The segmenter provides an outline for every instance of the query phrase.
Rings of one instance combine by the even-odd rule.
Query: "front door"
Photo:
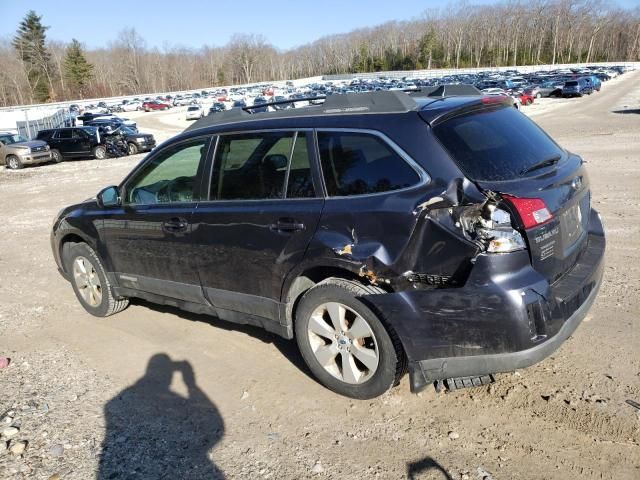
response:
[[[316,229],[324,203],[319,192],[318,174],[312,167],[309,152],[312,152],[311,131],[285,131],[223,135],[219,137],[211,178],[209,201],[200,202],[192,219],[200,275],[205,295],[217,309],[231,311],[279,320],[279,302],[284,279],[291,269],[301,260]]]
[[[102,232],[102,240],[120,286],[192,302],[205,303],[199,281],[193,247],[192,215],[200,195],[200,179],[210,141],[208,137],[202,137],[169,146],[153,154],[121,187],[122,206],[115,210],[110,209],[104,221]]]

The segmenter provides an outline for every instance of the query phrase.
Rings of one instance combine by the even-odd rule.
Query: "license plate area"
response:
[[[560,224],[565,251],[575,245],[584,235],[588,223],[590,204],[590,197],[588,192],[584,197],[566,210],[560,216]]]

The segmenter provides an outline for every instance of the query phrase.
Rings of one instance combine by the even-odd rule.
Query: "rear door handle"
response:
[[[300,223],[290,219],[280,219],[274,224],[269,227],[273,230],[284,232],[293,232],[297,231],[304,230],[305,226],[303,223]]]
[[[163,222],[162,225],[162,229],[168,232],[175,233],[186,231],[188,227],[188,223],[186,219],[182,218],[173,218]]]

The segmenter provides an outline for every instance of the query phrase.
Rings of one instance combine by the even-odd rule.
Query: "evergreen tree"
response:
[[[41,18],[31,9],[20,23],[17,33],[12,42],[12,44],[18,54],[18,58],[22,61],[35,101],[41,103],[47,101],[50,97],[50,91],[51,81],[50,74],[52,70],[50,66],[50,55],[46,48],[45,42],[46,38],[45,32],[48,27],[43,26],[41,22]]]
[[[94,66],[86,60],[80,42],[73,38],[67,49],[63,64],[63,69],[64,75],[68,82],[70,88],[74,95],[78,95],[83,98],[88,84],[93,76],[93,72]]]

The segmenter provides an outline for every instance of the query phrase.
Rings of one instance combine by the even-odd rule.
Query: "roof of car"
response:
[[[320,118],[328,116],[362,115],[373,114],[400,114],[415,111],[429,110],[438,115],[445,110],[450,110],[469,103],[479,103],[482,93],[474,87],[469,85],[441,85],[415,90],[408,94],[402,90],[392,91],[379,91],[349,94],[331,95],[326,97],[306,97],[295,101],[310,99],[325,99],[324,103],[303,108],[291,109],[280,109],[273,112],[248,112],[256,106],[250,106],[243,108],[234,108],[213,116],[204,117],[187,128],[184,132],[189,132],[209,127],[221,127],[233,124],[261,122],[272,120],[314,118]],[[428,107],[435,102],[439,102],[437,107]],[[259,104],[262,108],[271,104]]]

